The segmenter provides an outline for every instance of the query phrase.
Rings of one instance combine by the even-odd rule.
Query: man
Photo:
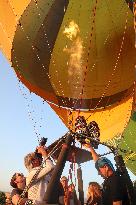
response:
[[[11,198],[12,202],[14,205],[21,204],[26,204],[24,203],[28,200],[27,196],[27,192],[25,197],[23,200],[20,195],[22,194],[23,190],[25,187],[26,183],[26,179],[22,173],[15,173],[12,177],[10,183],[10,185],[14,188],[11,193]]]
[[[92,157],[95,162],[95,166],[98,171],[103,178],[105,179],[103,185],[102,201],[104,205],[127,205],[131,204],[129,202],[127,191],[125,184],[122,179],[123,179],[114,169],[114,168],[110,160],[105,157],[101,157],[101,159],[99,156],[95,151],[91,145],[87,145],[92,155]]]
[[[39,173],[35,178],[33,181],[32,185],[28,190],[28,198],[32,200],[33,200],[34,204],[41,204],[44,198],[45,193],[47,189],[47,186],[49,182],[51,175],[52,169],[53,171],[54,166],[51,160],[49,159],[46,160],[47,154],[46,148],[44,146],[41,146],[37,147],[37,152],[35,153],[30,153],[24,158],[24,162],[27,169],[28,169],[29,173],[26,179],[26,184],[28,185],[31,181],[33,177],[39,168],[42,163],[42,157],[44,158],[45,166],[41,168]]]

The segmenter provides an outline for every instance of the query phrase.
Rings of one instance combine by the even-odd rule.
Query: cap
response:
[[[105,157],[102,157],[98,159],[95,164],[95,168],[99,171],[99,168],[101,168],[105,165],[108,165],[114,172],[114,168],[113,165],[109,159]]]

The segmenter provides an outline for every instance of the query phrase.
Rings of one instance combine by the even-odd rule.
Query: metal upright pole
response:
[[[49,204],[58,204],[59,202],[59,192],[58,188],[60,180],[61,175],[63,171],[67,158],[67,155],[68,157],[70,147],[73,140],[73,138],[72,133],[68,133],[66,137],[66,140],[62,147],[61,151],[58,158],[57,163],[53,172],[52,176],[48,185],[47,190],[45,194],[44,199],[46,205]]]
[[[84,196],[83,185],[82,172],[81,166],[78,164],[77,174],[78,184],[78,185],[79,199],[81,203],[81,205],[84,205]]]

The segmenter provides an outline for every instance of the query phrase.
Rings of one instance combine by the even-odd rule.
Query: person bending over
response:
[[[95,166],[100,175],[104,178],[103,188],[102,195],[102,201],[103,205],[130,205],[126,187],[122,177],[116,172],[111,162],[108,158],[104,157],[99,157],[99,156],[95,151],[91,145],[89,144],[90,145],[85,145],[90,151],[92,155],[92,157],[95,162]]]

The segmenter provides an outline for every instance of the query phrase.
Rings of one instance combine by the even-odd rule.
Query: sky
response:
[[[47,137],[48,139],[47,145],[52,143],[67,132],[68,130],[55,113],[46,102],[45,102],[38,96],[32,93],[20,82],[18,80],[14,71],[2,53],[0,53],[0,191],[11,191],[12,189],[9,183],[12,176],[15,172],[19,172],[24,173],[27,177],[27,171],[24,165],[24,156],[30,152],[34,152],[37,145],[38,147],[38,143],[37,132],[39,137]],[[89,162],[82,164],[84,186],[85,196],[86,194],[87,186],[90,181],[96,181],[101,184],[103,180],[97,173],[93,161],[89,161]],[[67,162],[62,175],[68,176],[69,168],[69,164]],[[99,146],[99,154],[105,153],[108,149],[103,146]],[[114,157],[111,153],[108,157],[114,164]],[[135,177],[130,171],[129,173],[132,180],[136,180],[136,175]]]

